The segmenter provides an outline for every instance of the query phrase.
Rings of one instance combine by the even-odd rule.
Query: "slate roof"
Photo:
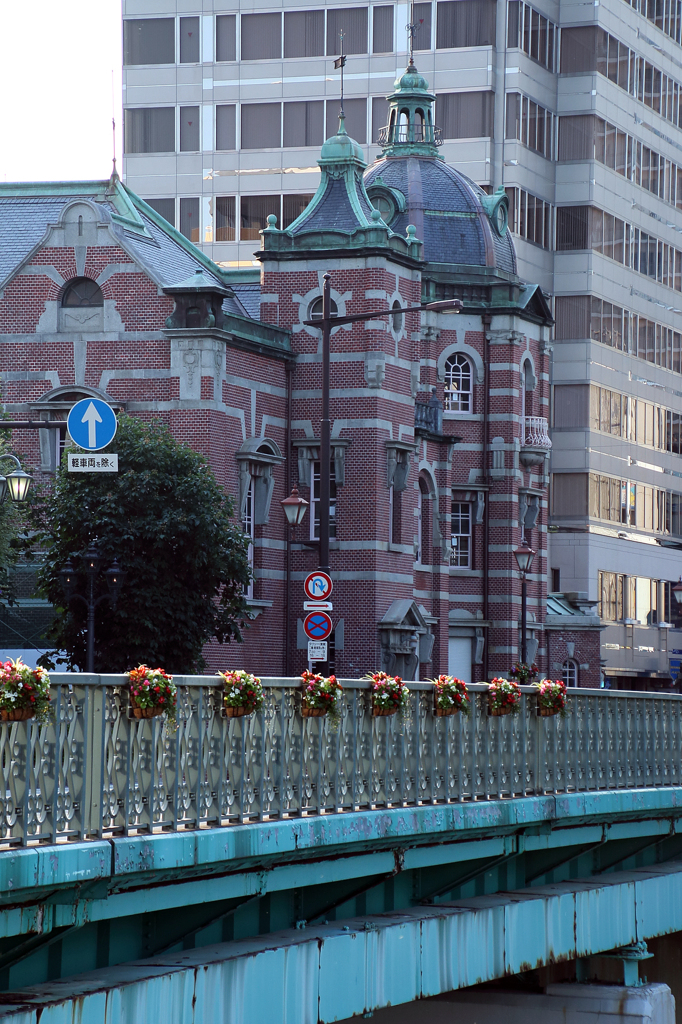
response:
[[[424,257],[428,262],[474,266],[491,266],[512,274],[517,270],[515,251],[510,231],[501,238],[494,229],[481,203],[481,197],[486,194],[471,180],[436,157],[385,156],[372,164],[365,173],[365,183],[368,189],[379,176],[388,187],[401,191],[406,200],[406,211],[397,215],[389,225],[392,231],[404,234],[408,223],[415,224],[417,237],[423,241]]]
[[[47,225],[56,223],[65,205],[76,198],[90,198],[74,192],[74,196],[46,196],[42,197],[26,196],[5,196],[0,193],[0,285],[4,282],[38,244],[45,233]]]
[[[254,319],[260,319],[260,305],[261,289],[259,283],[249,284],[234,284],[232,287],[236,297],[243,306],[246,311],[247,315]],[[233,311],[227,309],[225,303],[223,303],[223,309],[227,312]]]
[[[27,185],[0,185],[0,285],[15,273],[43,238],[49,226],[56,224],[65,206],[77,199],[85,199],[102,208],[122,246],[162,289],[176,285],[200,272],[226,287],[219,270],[213,262],[150,207],[115,178],[109,181],[66,183],[42,183]],[[227,312],[247,317],[252,316],[236,295],[227,296],[222,306]]]

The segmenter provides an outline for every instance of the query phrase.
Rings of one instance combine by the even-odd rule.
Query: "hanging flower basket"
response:
[[[470,714],[470,698],[467,686],[465,682],[454,677],[446,675],[441,675],[433,680],[434,686],[434,716],[439,717],[447,717],[461,712],[467,715]]]
[[[551,717],[558,715],[564,718],[566,714],[567,698],[566,686],[562,680],[553,681],[549,679],[544,679],[535,685],[538,691],[537,704],[537,714],[541,717]]]
[[[327,677],[304,670],[301,676],[303,690],[302,695],[301,709],[302,717],[307,718],[324,717],[328,715],[334,727],[340,725],[341,711],[340,701],[342,688],[334,675]]]
[[[50,681],[47,671],[40,667],[33,669],[23,663],[22,658],[0,663],[0,721],[10,722],[25,721],[35,718],[42,723],[48,722],[50,709]]]
[[[510,677],[521,685],[528,685],[532,684],[534,679],[538,673],[538,667],[534,662],[531,665],[521,662],[515,664],[509,673]]]
[[[223,682],[224,689],[222,710],[225,717],[230,718],[236,718],[250,715],[262,707],[264,700],[264,694],[261,681],[258,677],[243,670],[237,670],[218,673]]]
[[[176,724],[176,712],[177,692],[171,676],[162,669],[152,669],[145,665],[141,665],[128,672],[131,710],[135,719],[149,719],[165,714],[169,723]]]
[[[493,679],[489,685],[488,696],[488,714],[493,717],[499,717],[516,714],[520,711],[521,693],[518,682],[500,677]]]
[[[372,717],[389,717],[399,712],[403,718],[409,714],[409,689],[400,677],[391,676],[384,672],[368,673],[364,678],[372,680]]]

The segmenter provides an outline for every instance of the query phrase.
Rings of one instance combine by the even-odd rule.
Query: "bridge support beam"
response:
[[[504,893],[279,933],[160,956],[3,994],[0,1024],[117,1024],[121,1021],[171,1021],[175,1024],[242,1024],[246,1021],[266,1021],[270,1024],[326,1024],[386,1007],[409,1003],[545,965],[609,951],[656,936],[682,930],[682,861],[658,867]]]
[[[419,1002],[378,1011],[373,1015],[372,1024],[498,1024],[502,1020],[507,1024],[675,1024],[675,1001],[668,986],[660,982],[647,985],[629,987],[592,984],[557,984],[548,986],[544,993],[499,992],[468,990],[449,994],[446,998]],[[353,1024],[347,1020],[339,1024]]]

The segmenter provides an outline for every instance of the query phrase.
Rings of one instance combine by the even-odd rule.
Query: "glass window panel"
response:
[[[175,226],[175,198],[148,198],[145,200],[149,206],[173,226]]]
[[[567,27],[562,29],[561,36],[561,73],[571,73],[597,71],[597,37],[598,29],[594,26],[587,27]]]
[[[124,36],[123,49],[125,66],[140,65],[171,64],[175,62],[175,24],[173,18],[158,18],[156,19],[127,19],[123,21]]]
[[[332,9],[327,10],[327,55],[337,55],[341,53],[341,34],[343,31],[343,52],[347,54],[359,54],[368,52],[368,11],[367,7]]]
[[[124,148],[126,153],[175,152],[175,110],[172,106],[162,108],[129,108],[124,111]]]
[[[236,212],[235,214],[236,205],[235,196],[217,196],[215,200],[215,242],[234,241],[236,237]]]
[[[467,502],[453,502],[451,506],[451,555],[450,564],[455,567],[462,568],[471,568],[471,504]]]
[[[200,113],[198,105],[191,107],[180,107],[180,150],[184,152],[196,152],[200,150]]]
[[[388,124],[388,101],[383,97],[372,97],[372,129],[371,142],[378,143],[379,133],[380,129]]]
[[[180,63],[200,63],[200,34],[199,17],[181,17],[179,26],[180,42]]]
[[[324,102],[323,101],[284,102],[284,147],[294,147],[321,146],[323,140]]]
[[[432,2],[426,2],[424,3],[415,3],[414,8],[414,23],[416,29],[414,39],[414,51],[431,50],[432,24]]]
[[[394,11],[393,5],[385,6],[373,6],[373,53],[388,53],[393,52],[393,33]]]
[[[283,196],[282,217],[282,228],[288,228],[293,222],[305,209],[313,197],[313,194],[286,194]]]
[[[241,195],[240,200],[240,240],[256,241],[260,239],[259,231],[265,229],[267,225],[267,217],[271,214],[275,214],[279,224],[281,217],[280,203],[281,199],[280,195],[250,196]]]
[[[277,148],[281,147],[281,103],[271,103],[241,104],[241,149]]]
[[[366,99],[344,99],[345,124],[348,135],[356,141],[362,144],[367,142],[367,104]],[[328,100],[326,106],[326,138],[335,135],[338,129],[339,100]]]
[[[461,138],[475,138],[490,137],[492,133],[494,102],[494,93],[481,91],[470,93],[441,93],[436,96],[436,122],[442,129],[443,137],[448,139]]]
[[[436,47],[440,49],[447,48],[485,46],[494,45],[495,40],[496,8],[495,0],[440,0],[437,5],[437,20]]]
[[[216,106],[216,150],[223,151],[233,151],[236,147],[236,104],[225,105],[221,104]]]
[[[180,198],[180,232],[191,241],[197,245],[200,241],[200,201],[198,197]]]
[[[241,19],[241,60],[270,59],[278,59],[282,57],[282,36],[281,13],[242,14]]]
[[[284,19],[284,56],[288,58],[311,57],[324,55],[324,11],[320,10],[300,11],[285,12]],[[392,7],[383,9],[392,12]]]
[[[216,18],[216,62],[236,61],[236,15],[232,14],[230,15],[218,15]]]
[[[508,48],[515,48],[519,46],[520,14],[519,8],[523,6],[518,0],[509,0],[507,17],[508,39]]]

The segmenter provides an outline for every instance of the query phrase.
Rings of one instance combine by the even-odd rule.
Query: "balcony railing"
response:
[[[485,685],[473,685],[472,716],[434,717],[432,684],[411,682],[411,717],[404,725],[398,716],[373,718],[367,681],[343,680],[343,716],[337,733],[327,719],[302,719],[298,679],[264,679],[266,698],[262,711],[244,719],[224,719],[216,677],[178,677],[178,731],[156,719],[138,721],[129,716],[125,677],[54,674],[52,691],[54,722],[42,727],[33,722],[0,725],[0,843],[8,846],[206,827],[358,810],[516,797],[539,793],[664,786],[682,783],[682,698],[678,695],[571,689],[567,718],[538,718],[533,688],[525,687],[518,717],[488,717]]]
[[[379,128],[378,143],[383,146],[391,144],[427,143],[438,146],[443,145],[442,131],[440,127],[424,124],[416,124],[411,127],[404,125],[389,125]]]
[[[546,418],[537,416],[526,416],[524,419],[524,434],[522,444],[529,447],[551,449],[552,443],[548,433],[548,422]]]
[[[414,419],[415,431],[423,431],[435,435],[442,435],[443,427],[443,406],[436,396],[434,392],[430,399],[426,401],[417,399],[415,402]]]

